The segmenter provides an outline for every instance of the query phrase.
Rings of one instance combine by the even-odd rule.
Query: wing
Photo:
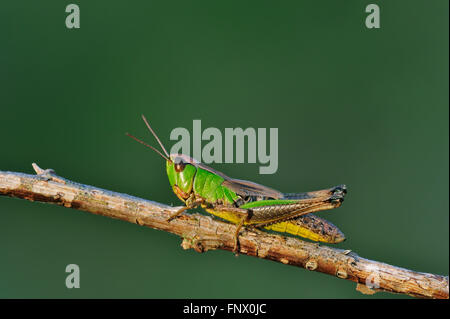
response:
[[[210,167],[205,165],[201,163],[196,162],[191,164],[218,175],[224,178],[223,186],[227,187],[233,191],[237,194],[243,196],[258,196],[266,198],[280,199],[283,198],[284,194],[276,190],[253,182],[244,180],[234,179],[227,176],[221,172],[215,170]]]
[[[327,198],[332,195],[335,199],[341,198],[343,199],[347,193],[347,189],[346,185],[342,184],[331,188],[321,190],[302,193],[285,193],[283,198],[286,199],[299,200],[317,198],[315,199],[322,198]]]
[[[266,198],[281,199],[284,195],[280,192],[276,190],[253,182],[244,180],[234,179],[229,178],[224,181],[222,185],[227,187],[233,191],[237,194],[243,196],[258,196]]]
[[[251,196],[276,199],[291,199],[296,200],[328,198],[330,196],[336,199],[343,199],[347,192],[346,185],[342,184],[331,188],[321,190],[302,193],[283,193],[272,188],[249,181],[231,178],[222,173],[211,168],[201,163],[196,162],[192,164],[218,175],[225,179],[222,185],[227,187],[242,197]]]

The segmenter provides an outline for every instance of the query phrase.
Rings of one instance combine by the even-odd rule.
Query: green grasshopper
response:
[[[328,243],[339,243],[345,240],[344,234],[333,224],[310,213],[336,208],[340,206],[346,193],[346,185],[341,185],[322,190],[303,193],[282,193],[274,189],[249,181],[234,179],[203,164],[184,154],[169,154],[158,137],[149,124],[144,115],[142,115],[144,122],[163,150],[164,154],[155,148],[130,134],[125,133],[130,137],[150,148],[166,160],[166,170],[171,187],[176,196],[185,203],[185,206],[169,217],[169,221],[175,218],[186,210],[201,206],[207,212],[238,225],[234,234],[234,253],[239,250],[239,234],[242,227],[247,226],[288,233],[317,241]]]

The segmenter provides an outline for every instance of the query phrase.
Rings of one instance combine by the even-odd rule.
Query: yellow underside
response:
[[[265,229],[272,230],[278,232],[282,232],[287,233],[309,239],[315,241],[330,242],[327,238],[316,233],[312,231],[305,227],[300,226],[290,222],[291,221],[284,221],[265,226],[264,227]],[[215,211],[211,209],[206,209],[207,212],[237,225],[240,221],[240,216],[229,212]],[[251,223],[245,222],[244,225],[249,225],[253,223]]]

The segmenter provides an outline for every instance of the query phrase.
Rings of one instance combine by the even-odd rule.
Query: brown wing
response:
[[[271,188],[249,181],[229,178],[224,181],[222,185],[227,187],[233,191],[237,194],[243,196],[256,196],[267,197],[275,199],[279,199],[283,198],[283,193]]]

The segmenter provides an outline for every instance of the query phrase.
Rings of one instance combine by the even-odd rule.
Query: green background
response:
[[[181,204],[169,188],[162,158],[123,135],[127,130],[155,144],[139,116],[145,113],[165,144],[170,146],[169,133],[174,127],[192,128],[192,119],[201,119],[203,128],[250,127],[279,127],[279,168],[275,175],[258,175],[258,164],[217,164],[213,167],[233,177],[248,179],[288,192],[314,190],[345,183],[350,191],[341,209],[319,214],[339,226],[348,239],[338,247],[355,250],[361,256],[420,271],[449,275],[449,214],[448,1],[314,1],[76,1],[81,10],[81,29],[65,28],[65,7],[70,1],[14,1],[2,1],[0,12],[0,127],[1,143],[0,170],[32,173],[32,161],[71,180],[174,205]],[[167,233],[66,208],[2,197],[0,201],[0,297],[7,298],[119,298],[402,298],[388,293],[365,296],[356,291],[352,282],[270,261],[218,251],[201,254],[180,249],[180,238]],[[367,29],[364,24],[366,4],[377,3],[381,8],[381,29]],[[65,267],[72,262],[81,268],[81,289],[65,288]]]

